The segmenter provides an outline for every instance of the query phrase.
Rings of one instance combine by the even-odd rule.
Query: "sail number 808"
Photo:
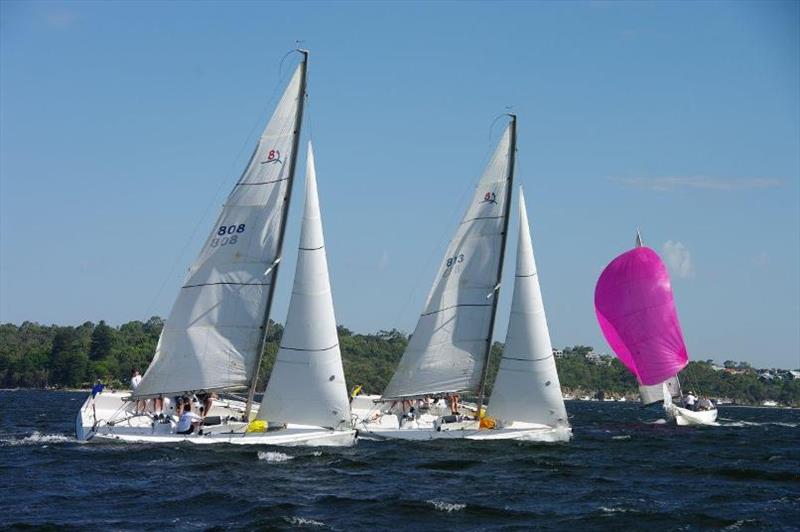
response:
[[[217,236],[211,240],[210,246],[213,247],[237,244],[238,240],[238,235],[245,231],[246,225],[244,224],[235,225],[236,224],[228,226],[220,226],[217,232]]]

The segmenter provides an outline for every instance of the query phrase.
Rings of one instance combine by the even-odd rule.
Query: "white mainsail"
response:
[[[499,268],[503,252],[510,194],[512,154],[512,129],[515,123],[511,120],[477,186],[474,196],[450,244],[428,297],[425,307],[398,367],[384,393],[384,398],[410,397],[431,394],[479,390],[493,323],[494,301],[499,284]]]
[[[489,415],[501,421],[509,423],[515,421],[541,424],[551,426],[565,426],[569,424],[560,386],[547,323],[534,255],[523,192],[520,187],[519,203],[520,221],[515,280],[508,331],[502,357],[488,409]]]
[[[307,164],[305,208],[302,223],[299,250],[292,294],[280,347],[257,417],[268,421],[335,428],[350,427],[350,411],[342,364],[330,285],[316,180],[313,151],[309,142]]]
[[[269,307],[285,225],[285,216],[294,175],[296,140],[299,134],[305,85],[305,60],[296,69],[243,174],[228,198],[217,221],[197,258],[191,267],[162,331],[154,358],[136,391],[138,397],[203,390],[239,388],[250,385],[259,358],[267,311]]]

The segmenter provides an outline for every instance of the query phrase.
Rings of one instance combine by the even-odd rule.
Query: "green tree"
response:
[[[101,320],[94,329],[91,336],[91,341],[89,353],[89,358],[93,361],[97,361],[105,359],[111,356],[115,345],[116,331]]]

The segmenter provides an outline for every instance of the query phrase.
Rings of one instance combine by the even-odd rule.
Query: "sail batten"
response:
[[[519,422],[535,423],[551,426],[568,426],[568,421],[553,353],[537,271],[523,192],[520,188],[519,201],[520,221],[515,279],[507,337],[488,409],[488,414],[504,423]]]
[[[137,397],[173,394],[189,391],[239,389],[247,388],[252,382],[264,334],[264,322],[271,299],[277,272],[275,268],[270,269],[279,259],[294,172],[295,147],[304,90],[305,63],[301,63],[295,70],[244,171],[228,196],[221,212],[181,288],[160,336],[155,355],[136,392]]]
[[[342,363],[330,284],[316,181],[313,150],[309,142],[306,181],[306,194],[298,256],[293,287],[281,343],[257,416],[272,423],[289,423],[334,428],[350,427],[350,410]]]
[[[478,183],[471,202],[449,245],[430,291],[416,327],[398,367],[384,393],[384,398],[418,397],[423,395],[459,392],[479,393],[485,365],[485,354],[491,334],[494,302],[487,303],[487,294],[493,295],[499,282],[498,266],[501,262],[505,237],[513,144],[513,121],[506,129]]]

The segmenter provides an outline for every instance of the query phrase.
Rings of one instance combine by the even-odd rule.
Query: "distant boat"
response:
[[[635,248],[615,258],[604,270],[598,280],[595,292],[595,310],[602,332],[618,358],[638,380],[641,398],[644,404],[663,402],[666,413],[673,416],[678,425],[707,425],[716,422],[717,409],[693,410],[675,405],[675,400],[682,402],[683,396],[677,374],[688,364],[688,356],[676,311],[669,275],[666,267],[654,250],[643,245],[640,235],[637,231]]]
[[[292,445],[352,445],[355,441],[339,349],[323,237],[312,147],[308,148],[305,207],[293,290],[281,343],[260,408],[255,412],[254,396],[274,296],[294,178],[306,91],[307,52],[301,51],[302,57],[242,176],[230,194],[219,217],[189,273],[162,331],[153,360],[134,393],[102,393],[85,401],[76,420],[77,439],[116,440],[132,442],[173,442]],[[175,401],[159,415],[138,411],[136,403],[192,396],[211,397],[216,393],[200,434],[176,434]],[[247,392],[246,400],[229,394],[239,389]]]
[[[360,436],[378,439],[428,440],[442,439],[566,441],[570,439],[571,433],[562,396],[540,290],[524,199],[520,191],[520,221],[516,271],[508,332],[491,400],[484,416],[484,393],[506,242],[516,147],[516,117],[510,114],[510,121],[478,185],[469,207],[449,245],[413,335],[394,375],[375,407],[359,398],[353,404]],[[476,394],[477,405],[458,401],[458,394]]]

